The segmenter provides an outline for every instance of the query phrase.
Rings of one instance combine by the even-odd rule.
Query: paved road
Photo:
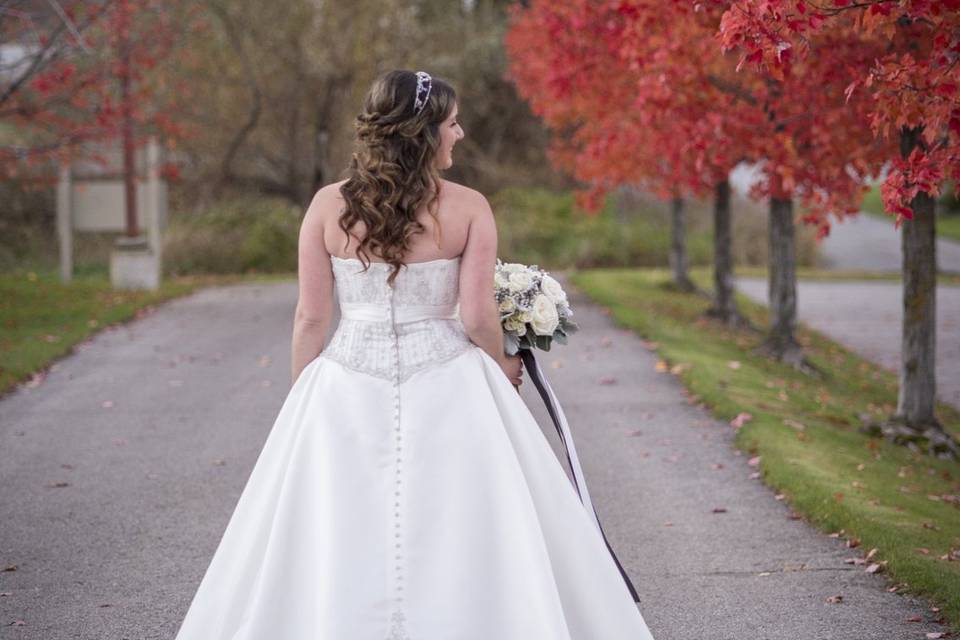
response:
[[[902,268],[901,239],[901,229],[895,229],[892,219],[879,219],[868,214],[863,213],[841,221],[832,220],[831,233],[819,244],[824,267],[835,270],[859,270],[889,272],[900,272]],[[939,270],[943,272],[960,273],[960,243],[938,238],[937,247],[937,259]],[[731,174],[731,185],[738,193],[747,194],[752,183],[758,179],[758,171],[741,163]]]
[[[297,288],[290,282],[209,289],[169,303],[133,324],[99,334],[81,351],[61,361],[42,384],[0,399],[0,484],[0,566],[17,566],[0,574],[0,638],[40,640],[145,640],[173,638],[288,389],[289,335]],[[636,336],[614,327],[602,311],[574,293],[572,300],[582,329],[571,345],[543,355],[542,363],[568,414],[601,521],[642,596],[641,609],[657,640],[907,640],[940,629],[921,601],[884,591],[886,579],[843,563],[852,554],[842,543],[788,517],[789,508],[758,480],[749,478],[753,468],[731,447],[732,429],[689,404],[677,379],[654,369],[657,358]],[[544,428],[550,425],[529,381],[521,388]],[[827,597],[843,594],[843,604],[827,604]]]
[[[797,288],[799,320],[834,339],[863,356],[894,372],[899,372],[902,316],[902,286],[899,282],[861,281],[842,282],[800,281]],[[960,287],[940,285],[937,290],[937,345],[936,368],[938,398],[960,408]],[[735,277],[736,288],[751,298],[763,304],[768,304],[766,279]]]
[[[901,229],[895,229],[892,220],[878,219],[864,212],[841,222],[833,222],[830,234],[821,242],[820,249],[825,268],[836,270],[860,270],[898,273],[902,270]],[[940,272],[960,273],[960,243],[944,239],[937,239],[937,262]]]

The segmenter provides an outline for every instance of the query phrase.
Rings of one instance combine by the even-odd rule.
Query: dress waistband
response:
[[[413,322],[428,319],[450,319],[457,318],[459,314],[459,302],[447,304],[435,305],[401,305],[393,307],[395,324]],[[341,319],[346,319],[376,322],[391,322],[391,306],[387,304],[355,302],[340,302]]]

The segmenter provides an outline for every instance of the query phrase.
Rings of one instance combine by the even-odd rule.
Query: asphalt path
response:
[[[297,286],[291,281],[210,288],[164,304],[134,322],[101,332],[54,366],[44,380],[0,399],[0,569],[0,623],[0,637],[36,640],[171,639],[177,630],[289,388],[289,341]],[[570,421],[591,494],[607,535],[638,589],[643,614],[657,640],[850,640],[893,640],[923,638],[925,632],[943,631],[922,601],[886,591],[888,578],[844,561],[862,553],[790,516],[790,508],[754,476],[755,467],[732,447],[733,429],[690,402],[676,377],[656,370],[657,357],[640,338],[613,325],[603,309],[591,304],[565,282],[581,329],[570,344],[538,355]],[[550,423],[528,378],[520,389],[555,448],[560,451]]]

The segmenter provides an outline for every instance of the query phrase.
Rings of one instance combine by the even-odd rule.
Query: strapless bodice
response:
[[[456,356],[474,345],[467,336],[459,317],[459,258],[408,263],[398,274],[392,287],[386,282],[393,265],[373,261],[365,272],[359,259],[330,256],[340,309],[340,321],[329,343],[320,355],[337,361],[350,368],[400,383],[421,369]]]

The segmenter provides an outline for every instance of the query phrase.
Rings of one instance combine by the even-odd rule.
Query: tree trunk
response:
[[[902,262],[903,310],[901,344],[901,360],[897,408],[892,420],[920,434],[928,427],[941,428],[935,417],[936,297],[936,246],[935,233],[936,225],[934,199],[928,194],[920,190],[911,201],[912,219],[903,221],[901,232]],[[924,146],[921,136],[924,126],[900,127],[900,146],[901,158],[907,158],[917,146]]]
[[[669,260],[673,275],[673,282],[680,289],[684,291],[692,291],[696,288],[689,278],[688,271],[688,259],[686,250],[685,231],[684,198],[677,196],[672,199],[671,206],[671,227],[672,239]]]
[[[902,359],[897,414],[902,415],[908,424],[924,424],[934,421],[935,394],[936,298],[936,272],[934,199],[928,194],[920,191],[911,202],[914,219],[904,221],[902,228],[903,319],[902,328]]]
[[[707,315],[728,324],[739,323],[742,319],[736,307],[733,277],[731,208],[730,204],[731,192],[728,180],[721,180],[715,186],[714,216],[714,294],[712,306],[707,310]]]
[[[794,223],[792,198],[770,197],[769,222],[768,291],[770,322],[770,329],[761,351],[781,361],[797,366],[806,365],[801,345],[797,341],[795,335],[797,324],[796,261]]]
[[[911,200],[912,220],[905,220],[902,225],[902,258],[903,306],[901,361],[897,410],[883,430],[889,439],[916,449],[923,444],[931,455],[956,459],[960,451],[960,446],[943,428],[935,416],[936,392],[935,366],[936,354],[936,281],[937,277],[935,200],[928,194],[921,191]],[[901,155],[906,158],[920,141],[921,127],[905,128],[901,129],[900,146]]]

